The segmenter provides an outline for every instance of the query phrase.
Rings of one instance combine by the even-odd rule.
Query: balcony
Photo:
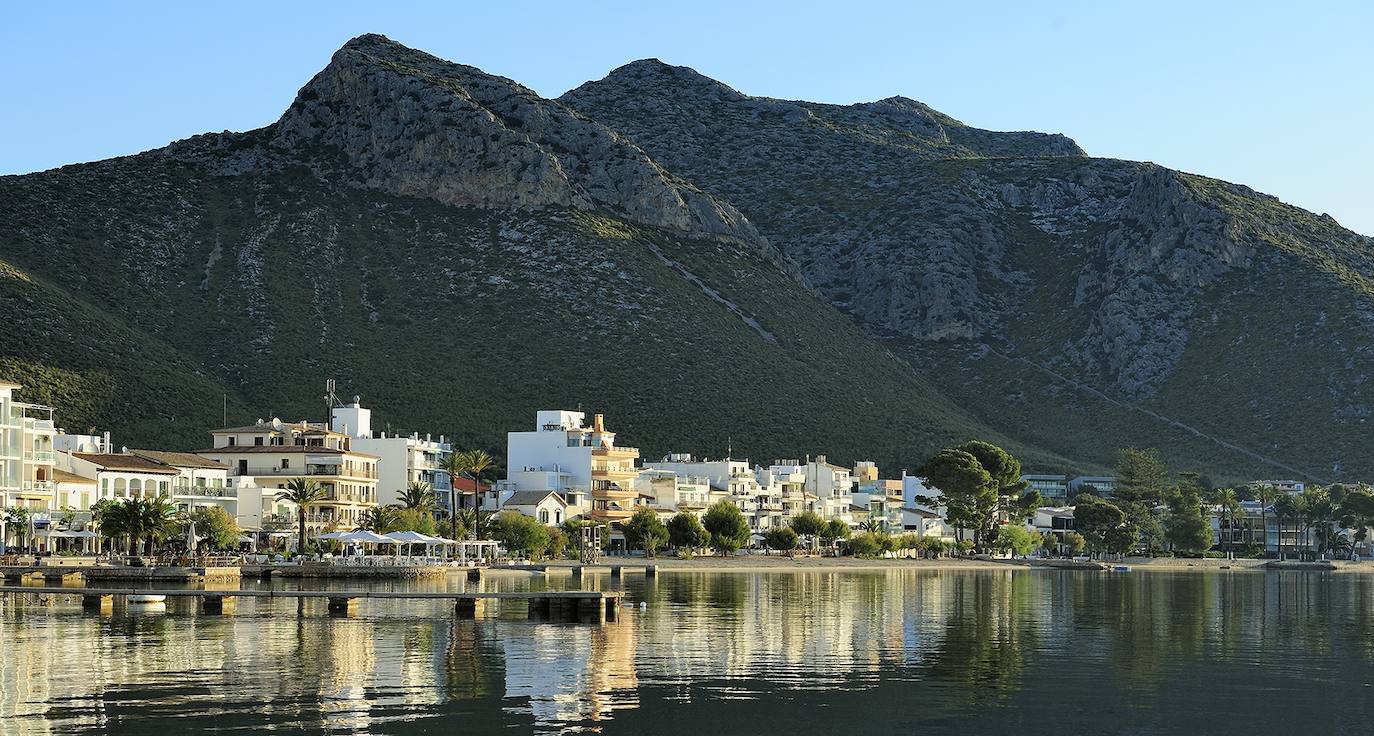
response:
[[[27,462],[46,463],[55,462],[55,453],[52,451],[25,451],[22,458]]]
[[[592,447],[592,456],[606,456],[610,455],[633,456],[638,457],[640,448],[624,446],[608,447],[603,446],[599,447]]]
[[[377,474],[354,470],[350,472],[341,466],[307,466],[303,468],[248,468],[243,472],[235,473],[240,476],[305,477],[309,476],[326,477],[335,477],[355,479],[377,479]]]
[[[52,481],[24,481],[21,485],[21,492],[30,493],[51,493],[56,489]]]
[[[172,496],[184,496],[218,498],[237,498],[237,490],[231,487],[212,487],[188,485],[174,485],[171,489]]]

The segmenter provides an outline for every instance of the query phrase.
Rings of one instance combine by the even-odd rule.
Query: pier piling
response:
[[[328,600],[328,611],[331,616],[342,617],[349,617],[355,614],[357,606],[355,598],[347,597],[330,597]]]
[[[232,614],[236,608],[236,596],[228,595],[208,595],[203,598],[201,607],[202,613],[209,615],[219,615]]]
[[[113,605],[113,595],[107,594],[87,594],[82,596],[82,609],[87,612],[104,613],[108,613],[112,611]]]
[[[486,603],[486,599],[469,598],[456,600],[455,608],[458,618],[463,619],[474,619],[485,615]]]

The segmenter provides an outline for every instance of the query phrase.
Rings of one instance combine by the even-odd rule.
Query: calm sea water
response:
[[[1374,698],[1374,578],[1351,574],[1225,572],[1113,574],[1020,570],[763,573],[663,573],[655,582],[628,575],[623,586],[637,606],[606,626],[525,621],[522,603],[510,605],[490,618],[461,622],[441,603],[362,600],[357,618],[330,619],[319,602],[241,600],[233,616],[199,616],[190,601],[172,600],[166,613],[83,614],[75,600],[46,607],[10,599],[0,612],[0,734],[173,734],[207,732],[455,733],[764,734],[778,733],[1217,734],[1369,733]],[[565,583],[517,576],[492,576],[480,585],[509,590]],[[465,587],[457,579],[425,587]]]

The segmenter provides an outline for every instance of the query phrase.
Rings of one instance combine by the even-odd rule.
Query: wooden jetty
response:
[[[109,611],[116,597],[160,595],[170,598],[195,598],[200,600],[202,612],[208,614],[231,613],[238,598],[295,599],[327,599],[330,615],[347,616],[355,613],[358,601],[366,599],[452,601],[459,618],[474,618],[482,615],[488,601],[527,601],[530,619],[600,623],[615,619],[622,593],[615,591],[529,591],[453,592],[358,590],[200,590],[145,588],[85,588],[42,586],[7,586],[0,586],[0,594],[72,595],[81,597],[83,609],[90,611]]]

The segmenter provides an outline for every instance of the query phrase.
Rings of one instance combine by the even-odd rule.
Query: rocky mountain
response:
[[[809,286],[918,369],[944,393],[993,427],[1059,455],[1104,464],[1118,446],[1158,446],[1176,465],[1224,478],[1294,476],[1320,480],[1368,478],[1374,468],[1365,451],[1364,429],[1371,410],[1374,240],[1245,187],[1136,162],[1091,158],[1065,136],[980,131],[905,97],[845,106],[752,97],[684,68],[646,59],[564,94],[560,102],[626,135],[662,165],[743,212],[769,242],[796,264]]]
[[[1064,465],[1068,460],[1005,436],[949,401],[923,375],[810,290],[796,268],[728,200],[700,189],[611,128],[513,82],[411,50],[376,35],[345,44],[274,125],[250,132],[207,134],[138,155],[0,179],[0,321],[0,374],[27,384],[25,397],[57,403],[67,429],[109,428],[121,444],[190,449],[205,445],[210,427],[268,417],[319,418],[326,377],[375,408],[378,429],[448,433],[462,446],[485,446],[501,457],[505,431],[528,428],[536,408],[578,407],[607,413],[610,426],[650,457],[678,449],[720,456],[728,445],[761,461],[824,451],[839,461],[870,457],[889,467],[911,466],[941,444],[979,435],[1008,443],[1034,462]],[[1072,145],[1049,137],[1038,146]]]

